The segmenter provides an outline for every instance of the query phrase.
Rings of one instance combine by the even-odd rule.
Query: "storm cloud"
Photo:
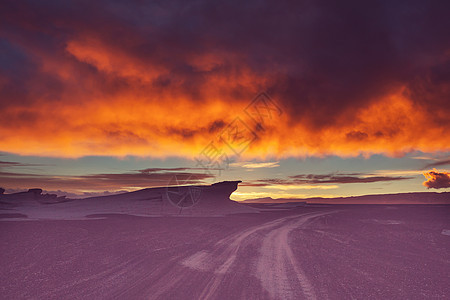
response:
[[[131,155],[161,157],[174,156],[193,157],[237,117],[241,117],[258,136],[245,153],[248,157],[326,155],[352,156],[380,153],[396,156],[414,150],[429,151],[450,150],[444,134],[449,131],[450,34],[449,3],[444,1],[252,1],[212,1],[126,1],[78,1],[74,2],[46,1],[25,2],[3,1],[0,16],[0,103],[2,108],[0,121],[1,151],[20,154],[72,157],[107,154],[117,156]],[[260,91],[267,91],[282,112],[267,120],[263,129],[244,114],[244,109]]]

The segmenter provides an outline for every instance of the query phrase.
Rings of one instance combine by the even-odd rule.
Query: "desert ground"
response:
[[[450,295],[450,230],[449,205],[320,205],[277,208],[260,206],[258,212],[212,216],[184,215],[138,216],[123,214],[94,214],[78,220],[36,219],[28,220],[19,214],[2,213],[0,221],[0,294],[3,299],[274,299],[448,299]]]

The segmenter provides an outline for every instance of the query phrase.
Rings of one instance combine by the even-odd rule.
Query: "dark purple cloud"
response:
[[[450,22],[448,16],[449,4],[445,1],[375,1],[369,3],[354,0],[342,2],[328,1],[248,1],[244,4],[238,1],[217,2],[213,1],[188,2],[180,1],[129,1],[125,4],[117,1],[82,1],[62,3],[58,1],[30,2],[4,1],[1,16],[2,32],[6,38],[0,44],[5,54],[0,64],[3,69],[19,76],[20,82],[27,78],[22,75],[33,75],[33,65],[38,63],[30,52],[35,49],[57,55],[64,55],[60,51],[69,40],[82,36],[95,36],[109,45],[120,49],[145,63],[163,64],[172,70],[163,88],[179,88],[177,77],[185,80],[181,87],[194,95],[202,95],[203,74],[187,63],[186,56],[213,52],[237,54],[246,65],[257,73],[279,73],[280,77],[268,85],[269,91],[276,95],[299,116],[312,111],[318,111],[308,117],[321,122],[330,122],[330,116],[363,105],[377,94],[385,92],[399,83],[416,86],[417,80],[430,89],[448,83],[448,69],[442,63],[450,63],[447,52],[449,48]],[[218,66],[213,72],[227,73],[233,61]],[[57,94],[60,83],[57,78],[46,78]],[[437,104],[448,110],[441,97],[433,97],[431,105]],[[413,94],[418,95],[424,91],[420,88]]]
[[[19,166],[23,166],[24,164],[17,162],[1,161],[0,162],[0,168],[3,167],[8,167]]]
[[[423,169],[428,169],[437,167],[441,166],[448,165],[450,164],[450,159],[445,159],[447,160],[442,160],[432,163],[426,165]]]
[[[35,126],[52,122],[40,131],[48,144],[56,145],[56,152],[66,154],[65,145],[51,139],[55,128],[63,128],[65,136],[73,132],[88,132],[70,145],[82,145],[100,138],[92,135],[90,122],[72,122],[71,118],[48,118],[47,111],[39,111],[44,103],[71,110],[81,104],[87,106],[95,99],[106,105],[120,97],[138,99],[140,108],[151,105],[170,106],[158,99],[182,99],[192,104],[204,103],[216,98],[230,106],[251,100],[257,91],[266,90],[278,101],[290,125],[305,125],[313,133],[323,129],[344,127],[342,144],[360,145],[377,144],[372,150],[394,152],[399,148],[420,148],[443,149],[445,143],[429,135],[437,130],[444,132],[450,130],[450,88],[450,38],[450,1],[330,1],[195,1],[68,1],[2,1],[0,13],[0,104],[6,113],[0,119],[0,128],[9,134],[23,134],[25,139],[32,137]],[[110,149],[109,143],[129,144],[131,154],[144,145],[163,143],[150,134],[142,134],[142,128],[191,143],[199,136],[219,131],[228,122],[215,117],[201,124],[147,124],[147,119],[131,124],[114,124],[115,118],[106,121],[105,130],[99,130],[104,139],[98,143]],[[366,128],[359,111],[393,94],[407,97],[427,122],[394,118],[383,121],[384,127],[375,119],[369,123],[383,128]],[[418,140],[410,144],[404,141],[404,133],[413,133]],[[322,149],[327,143],[311,140],[306,146]],[[74,149],[82,155],[99,147]],[[280,143],[280,149],[295,138],[291,137]],[[294,143],[294,147],[304,147],[302,141]],[[19,152],[13,145],[8,150]],[[124,151],[115,150],[121,156]]]
[[[34,164],[24,163],[12,161],[0,161],[0,170],[1,168],[16,167],[22,167],[39,166],[43,166],[40,164]]]
[[[405,180],[411,179],[414,177],[404,177],[396,176],[398,177],[388,176],[375,176],[371,174],[353,173],[349,174],[302,174],[290,176],[286,178],[268,179],[264,179],[249,181],[244,182],[241,186],[268,186],[276,184],[277,185],[303,185],[316,184],[344,184],[363,183],[386,182]]]
[[[430,188],[438,189],[445,188],[450,188],[450,173],[446,171],[438,171],[435,169],[431,171],[429,171],[424,173],[424,176],[428,179],[422,184],[425,186],[429,189]]]
[[[173,168],[148,168],[140,170],[137,170],[138,172],[146,174],[152,173],[169,172],[188,171],[196,171],[200,170],[205,171],[211,170],[210,171],[224,170],[223,169],[213,168],[191,167],[177,167]]]
[[[18,172],[0,172],[0,181],[3,187],[8,187],[7,191],[19,188],[40,187],[46,190],[85,191],[106,191],[133,190],[137,188],[162,187],[170,185],[191,185],[204,184],[207,180],[215,178],[211,172],[196,172],[189,168],[170,168],[166,169],[160,168],[151,168],[133,172],[104,174],[91,174],[79,176],[63,176],[40,174],[33,174]]]

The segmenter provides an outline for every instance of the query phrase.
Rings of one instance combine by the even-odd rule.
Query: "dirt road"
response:
[[[449,297],[448,272],[450,264],[449,237],[441,233],[449,224],[445,213],[438,209],[433,210],[372,208],[319,207],[267,213],[217,218],[198,217],[174,218],[142,218],[126,216],[109,216],[103,220],[75,221],[43,221],[1,222],[0,251],[1,298],[76,299],[96,298],[119,299],[342,299],[362,298],[369,299]]]

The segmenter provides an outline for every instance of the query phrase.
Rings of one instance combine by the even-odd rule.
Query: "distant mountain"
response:
[[[450,192],[443,192],[439,193],[435,192],[416,192],[412,193],[384,194],[367,195],[347,197],[327,198],[318,197],[312,198],[287,198],[273,199],[269,197],[244,200],[243,203],[249,204],[254,203],[284,203],[305,202],[309,204],[317,204],[321,203],[326,204],[450,204]]]

